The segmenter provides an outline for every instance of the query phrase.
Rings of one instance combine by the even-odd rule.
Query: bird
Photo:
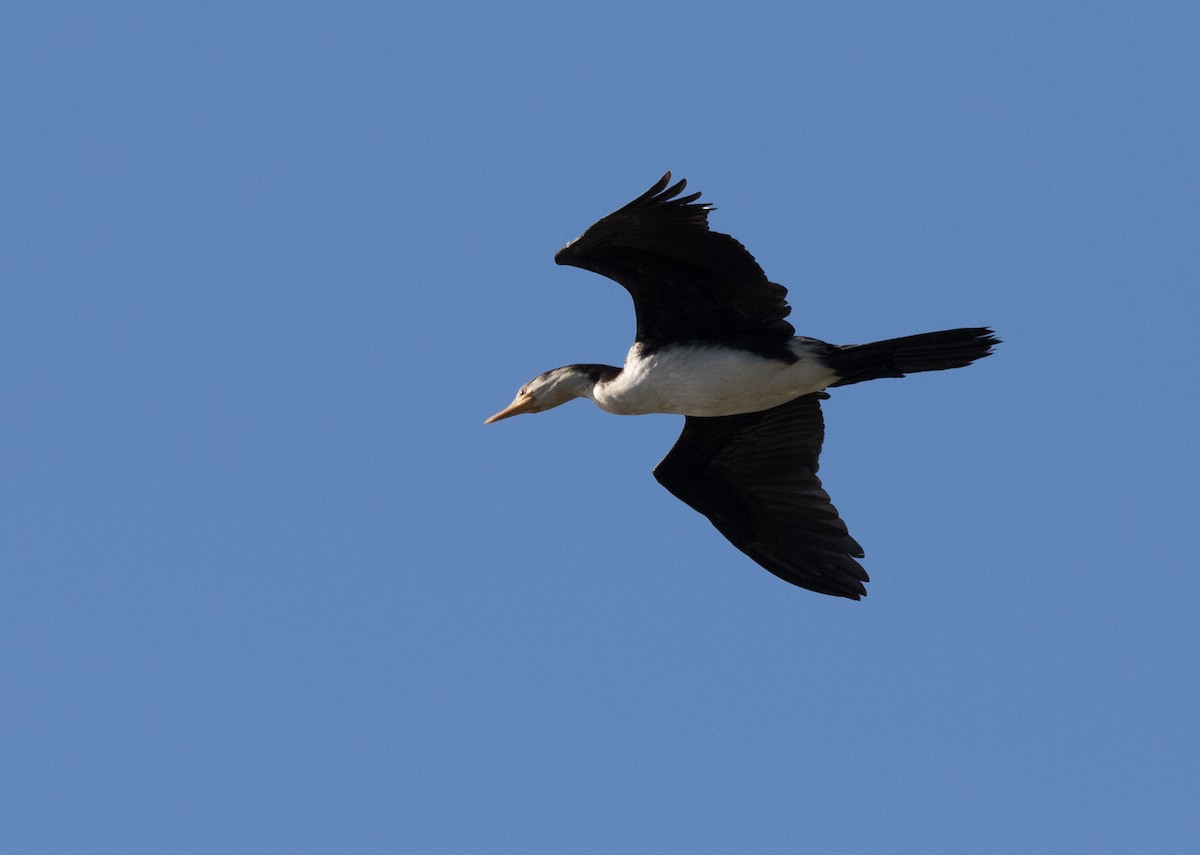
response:
[[[486,425],[521,414],[543,412],[577,398],[588,398],[606,412],[622,415],[663,413],[685,415],[682,434],[652,474],[665,489],[704,516],[734,546],[766,570],[789,583],[817,593],[860,600],[870,577],[859,562],[865,551],[850,534],[817,474],[825,432],[820,402],[830,397],[826,389],[877,379],[962,367],[991,354],[1000,341],[989,327],[958,328],[860,344],[838,345],[795,334],[785,287],[770,281],[747,249],[732,236],[710,230],[708,216],[715,208],[668,172],[643,194],[601,219],[556,253],[555,263],[584,269],[614,280],[631,294],[636,318],[636,335],[622,366],[575,363],[544,372],[521,387],[511,404],[484,421]]]

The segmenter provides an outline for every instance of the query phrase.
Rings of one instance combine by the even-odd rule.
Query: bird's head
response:
[[[606,372],[615,372],[619,369],[608,366],[590,365],[569,365],[542,373],[521,387],[511,404],[486,420],[487,424],[524,413],[537,413],[559,406],[574,398],[590,396],[596,384]]]

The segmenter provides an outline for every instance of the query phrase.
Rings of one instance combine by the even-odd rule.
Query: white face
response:
[[[539,375],[527,383],[518,393],[532,397],[539,404],[538,411],[552,408],[579,396],[578,387],[578,376],[569,368],[556,368]]]
[[[560,405],[574,398],[587,395],[589,387],[595,383],[585,374],[571,367],[564,367],[550,370],[539,375],[521,387],[512,403],[505,409],[485,421],[486,424],[520,414],[541,412]]]

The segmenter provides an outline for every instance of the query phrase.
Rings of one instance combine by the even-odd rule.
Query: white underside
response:
[[[623,415],[663,413],[703,416],[723,416],[764,410],[824,388],[839,378],[813,355],[818,344],[809,339],[797,337],[789,345],[799,359],[791,365],[734,349],[692,344],[667,346],[644,357],[637,343],[630,349],[622,372],[611,382],[598,384],[591,394],[596,404],[607,412]]]

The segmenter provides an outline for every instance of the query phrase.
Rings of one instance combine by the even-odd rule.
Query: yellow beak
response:
[[[520,414],[534,412],[538,412],[538,405],[536,401],[532,396],[519,394],[509,406],[484,421],[485,425]]]

